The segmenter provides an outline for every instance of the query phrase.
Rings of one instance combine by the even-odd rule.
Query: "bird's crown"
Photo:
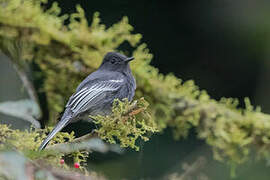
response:
[[[103,64],[105,62],[111,62],[112,64],[117,63],[124,62],[128,62],[134,59],[133,57],[128,57],[124,55],[117,52],[108,52],[105,56],[103,60]]]

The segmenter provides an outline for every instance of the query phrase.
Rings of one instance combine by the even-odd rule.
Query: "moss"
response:
[[[59,160],[65,155],[63,153],[56,151],[52,151],[48,150],[40,151],[37,150],[41,143],[46,137],[48,133],[53,129],[49,128],[42,130],[34,130],[34,129],[27,131],[14,130],[3,124],[0,124],[0,151],[4,151],[9,149],[11,150],[15,150],[22,153],[27,157],[33,160],[41,160],[48,163],[52,164],[56,166],[60,166]],[[74,140],[74,133],[59,132],[49,143],[51,145],[59,143],[62,143]],[[71,156],[74,158],[75,162],[84,162],[88,155],[89,154],[83,154],[80,152],[75,152],[69,156]],[[69,167],[65,165],[66,169]]]
[[[155,121],[151,118],[151,116],[147,110],[148,103],[142,98],[137,101],[132,102],[134,103],[129,103],[127,99],[122,100],[124,101],[116,100],[114,101],[113,106],[112,114],[109,116],[102,116],[100,115],[92,117],[95,123],[100,126],[96,131],[101,138],[113,144],[115,144],[117,140],[120,142],[121,147],[129,147],[133,148],[138,151],[139,147],[136,144],[136,139],[140,138],[145,141],[149,140],[148,138],[149,134],[154,133],[158,131],[156,127]]]

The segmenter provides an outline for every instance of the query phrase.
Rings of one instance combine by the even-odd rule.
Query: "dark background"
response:
[[[108,26],[117,22],[124,16],[128,16],[130,24],[134,26],[134,32],[143,34],[142,42],[147,43],[150,52],[154,54],[152,64],[159,68],[160,72],[165,73],[172,72],[183,80],[193,79],[200,88],[206,90],[214,98],[218,100],[222,97],[232,97],[239,98],[242,103],[244,97],[250,97],[252,104],[261,106],[263,111],[270,113],[270,88],[269,84],[270,76],[270,56],[269,51],[270,43],[270,0],[264,0],[186,0],[171,0],[167,1],[149,0],[116,0],[112,1],[104,0],[57,0],[64,13],[74,13],[76,4],[80,4],[85,10],[86,15],[90,23],[94,12],[100,12],[101,21]],[[155,179],[160,178],[169,173],[176,172],[183,173],[182,164],[194,162],[200,155],[207,159],[206,165],[198,170],[210,179],[226,180],[230,178],[230,169],[228,165],[213,160],[211,149],[203,142],[196,139],[196,133],[192,133],[190,137],[184,140],[174,141],[170,130],[166,130],[163,134],[152,137],[149,142],[141,145],[141,152],[130,150],[122,156],[111,153],[106,155],[95,153],[90,155],[89,168],[104,174],[111,179]],[[269,167],[265,166],[265,162],[258,162],[250,161],[236,169],[236,180],[268,180],[270,176]],[[11,98],[7,94],[7,89],[15,89],[19,91],[17,86],[12,85],[11,76],[7,77],[9,84],[0,88],[0,92],[2,101]],[[2,72],[10,73],[2,64]],[[0,83],[7,82],[3,76]],[[191,179],[198,179],[196,174]],[[18,83],[15,77],[14,83]]]
[[[139,0],[135,1],[121,0],[108,1],[104,0],[95,1],[77,0],[72,0],[68,1],[58,0],[59,3],[64,13],[71,13],[75,11],[76,4],[80,4],[85,10],[90,23],[94,12],[99,12],[103,23],[109,26],[118,21],[124,16],[128,17],[131,25],[135,28],[134,32],[143,34],[142,42],[147,43],[150,50],[154,57],[152,64],[160,69],[162,73],[172,72],[184,80],[190,79],[194,79],[201,88],[207,90],[211,96],[218,99],[223,96],[228,97],[237,97],[242,98],[248,96],[254,101],[256,92],[264,61],[268,59],[267,52],[268,48],[269,26],[269,22],[267,16],[270,5],[270,1],[239,0],[237,1],[230,0],[222,1],[211,0],[207,1],[199,0],[171,0],[167,1],[147,0]]]

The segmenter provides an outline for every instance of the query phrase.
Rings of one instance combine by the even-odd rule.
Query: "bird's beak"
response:
[[[135,58],[133,57],[129,57],[125,59],[125,62],[129,62],[133,60]]]

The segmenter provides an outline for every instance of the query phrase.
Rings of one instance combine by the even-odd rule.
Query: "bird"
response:
[[[135,57],[128,57],[124,55],[117,52],[108,52],[104,57],[102,62],[98,69],[86,77],[78,86],[75,92],[71,96],[66,104],[64,112],[60,120],[54,128],[40,145],[39,150],[43,150],[47,145],[52,138],[67,125],[85,118],[89,119],[89,115],[95,116],[96,115],[109,115],[111,112],[112,104],[115,98],[121,100],[127,98],[129,102],[133,99],[135,92],[136,86],[136,82],[134,77],[132,74],[129,64]]]

